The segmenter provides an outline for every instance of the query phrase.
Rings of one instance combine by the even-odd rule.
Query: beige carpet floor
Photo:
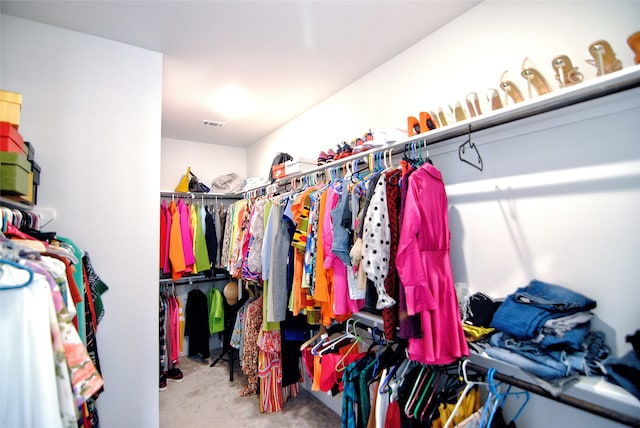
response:
[[[240,391],[247,383],[246,377],[235,363],[234,382],[229,381],[229,363],[221,360],[214,368],[183,357],[179,366],[185,378],[181,383],[168,381],[168,388],[160,393],[160,428],[186,428],[215,427],[233,428],[237,427],[248,428],[282,428],[287,427],[332,428],[341,426],[340,417],[301,386],[299,395],[285,402],[282,411],[268,414],[260,412],[258,396],[240,397]]]

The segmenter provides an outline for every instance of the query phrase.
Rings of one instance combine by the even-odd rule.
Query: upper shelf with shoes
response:
[[[419,142],[425,143],[429,146],[471,133],[510,123],[522,119],[603,97],[635,88],[640,87],[640,65],[633,65],[620,70],[577,83],[534,97],[471,117],[464,119],[420,133],[416,133],[403,140],[390,142],[382,147],[376,147],[360,153],[354,153],[350,155],[302,172],[292,174],[282,179],[277,180],[275,184],[283,185],[302,177],[322,173],[328,168],[335,168],[359,159],[364,159],[377,153],[388,152],[395,154],[404,152],[408,144]],[[417,118],[416,123],[420,122]]]
[[[611,73],[578,83],[515,103],[472,117],[466,118],[432,130],[411,136],[407,141],[395,143],[400,145],[410,141],[425,139],[431,144],[466,134],[470,132],[486,129],[536,115],[594,99],[640,86],[640,65],[634,65]]]

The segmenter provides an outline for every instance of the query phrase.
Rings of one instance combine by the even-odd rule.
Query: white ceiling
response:
[[[163,84],[162,137],[235,146],[248,146],[385,62],[476,5],[479,0],[455,1],[392,1],[185,1],[123,1],[73,0],[17,1],[1,0],[2,13],[85,33],[164,53]],[[254,112],[239,118],[217,108],[215,102],[218,91],[229,85],[239,86],[247,93]],[[202,125],[203,119],[227,123],[221,128]]]

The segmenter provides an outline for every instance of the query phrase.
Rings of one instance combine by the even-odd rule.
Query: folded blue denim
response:
[[[606,359],[603,363],[606,370],[607,377],[615,383],[619,385],[632,394],[640,401],[640,360],[635,352],[633,350],[621,357],[611,357]]]
[[[542,349],[562,349],[576,351],[581,349],[585,338],[589,332],[591,323],[589,321],[566,332],[561,337],[550,333],[545,333],[542,340],[537,342]]]
[[[527,287],[518,288],[514,294],[509,295],[495,313],[490,326],[522,340],[536,338],[541,331],[545,322],[551,319],[562,317],[568,314],[589,310],[595,308],[596,302],[590,298],[561,286],[542,282],[537,280],[532,280]]]
[[[493,346],[495,347],[489,347],[484,350],[486,354],[495,359],[509,363],[527,372],[544,379],[555,379],[569,376],[571,372],[569,367],[551,358],[547,359],[546,363],[539,362],[526,357],[520,354],[507,349]]]
[[[501,332],[498,332],[491,336],[489,342],[493,347],[506,349],[543,366],[536,369],[530,361],[525,361],[525,367],[520,367],[528,372],[527,367],[533,370],[533,373],[541,377],[549,379],[552,373],[548,372],[549,368],[555,369],[557,374],[564,370],[563,376],[568,376],[574,374],[583,374],[589,376],[602,375],[600,363],[608,357],[609,349],[604,343],[604,333],[587,331],[582,342],[574,351],[568,348],[557,348],[553,350],[547,350],[543,349],[535,343],[530,341],[520,341]]]

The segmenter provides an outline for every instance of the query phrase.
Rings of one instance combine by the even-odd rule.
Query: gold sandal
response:
[[[522,63],[522,70],[521,74],[528,82],[528,92],[529,98],[533,97],[532,91],[532,87],[535,89],[538,95],[543,95],[548,93],[552,91],[552,90],[548,83],[542,74],[534,67],[530,65],[526,66],[530,59],[525,58]]]
[[[454,109],[453,109],[456,122],[459,122],[467,119],[468,118],[467,114],[463,108],[461,103],[457,102]]]
[[[443,127],[448,125],[448,121],[444,111],[443,110],[441,106],[438,111],[437,116],[439,120],[439,122]]]
[[[584,78],[583,74],[578,71],[578,67],[574,67],[570,59],[565,55],[559,55],[552,59],[552,66],[555,71],[555,76],[561,88],[563,88],[582,82]]]
[[[596,66],[598,70],[597,72],[597,76],[602,76],[622,69],[622,64],[620,60],[618,60],[609,43],[605,40],[599,40],[592,43],[589,47],[589,52],[594,59],[592,60],[585,60],[588,64]]]
[[[511,97],[512,101],[517,104],[525,100],[520,90],[513,81],[507,78],[508,71],[505,71],[502,75],[500,81],[500,88],[505,92],[505,96],[504,105],[508,105],[508,98]]]
[[[502,103],[500,95],[497,89],[493,88],[491,88],[487,90],[486,94],[487,100],[490,106],[492,111],[498,110],[499,109],[503,107],[503,103]]]
[[[636,32],[628,37],[627,42],[632,51],[633,51],[635,55],[634,60],[635,64],[640,64],[640,31]]]
[[[480,115],[482,114],[477,93],[473,92],[466,96],[466,102],[469,113],[471,117],[475,117]]]
[[[443,126],[439,121],[438,117],[437,113],[436,115],[433,111],[430,111],[429,113],[434,122],[434,123],[436,126],[436,128],[439,128]]]

